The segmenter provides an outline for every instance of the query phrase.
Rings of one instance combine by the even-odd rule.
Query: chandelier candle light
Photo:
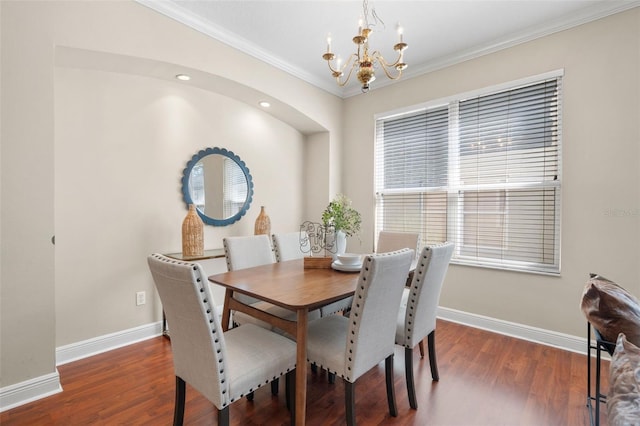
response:
[[[375,74],[374,67],[378,64],[388,78],[393,80],[400,79],[403,70],[408,66],[403,61],[403,53],[408,46],[403,40],[403,28],[398,24],[399,42],[394,45],[393,49],[398,52],[398,57],[395,62],[391,63],[387,62],[378,50],[369,53],[369,38],[373,30],[369,22],[368,1],[363,0],[363,17],[359,21],[358,33],[352,40],[357,47],[356,53],[351,54],[346,62],[342,66],[340,58],[336,58],[335,54],[331,52],[331,36],[327,36],[327,51],[322,57],[327,63],[331,72],[337,83],[341,87],[347,84],[354,70],[357,69],[356,75],[362,86],[361,90],[364,94],[369,91],[370,83],[375,80]],[[385,25],[376,14],[374,9],[371,15],[375,22],[379,22]],[[398,72],[395,75],[391,73],[393,68]],[[348,73],[343,80],[344,73],[348,68]],[[335,68],[332,63],[336,59]]]

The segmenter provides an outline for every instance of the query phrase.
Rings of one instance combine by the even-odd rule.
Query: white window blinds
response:
[[[247,181],[243,171],[234,160],[228,158],[224,158],[223,189],[223,207],[224,217],[227,218],[232,217],[240,211],[247,197],[248,193]]]
[[[376,200],[376,230],[420,232],[422,245],[446,241],[455,242],[456,250],[452,262],[488,267],[552,273],[559,273],[560,222],[560,190],[561,76],[495,93],[454,100],[445,105],[377,119],[376,124],[375,180]]]

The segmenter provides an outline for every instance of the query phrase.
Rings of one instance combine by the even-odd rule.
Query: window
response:
[[[531,81],[521,82],[505,89],[454,98],[438,104],[424,105],[412,111],[376,117],[375,183],[376,199],[376,230],[419,232],[421,236],[420,246],[446,241],[454,241],[456,248],[452,263],[545,273],[560,273],[560,193],[561,75],[557,72]]]
[[[189,175],[189,182],[191,198],[197,209],[211,217],[229,218],[237,214],[242,208],[247,200],[249,190],[244,172],[234,159],[229,158],[224,155],[213,155],[204,160],[199,161],[193,166]],[[208,190],[205,190],[205,182],[209,182]],[[222,204],[215,201],[222,198]],[[209,206],[205,204],[209,198]]]
[[[189,185],[191,189],[192,200],[198,210],[205,212],[205,196],[204,173],[204,165],[202,162],[198,162],[193,168],[189,176]]]
[[[223,205],[224,217],[228,218],[238,213],[246,201],[248,193],[247,181],[243,171],[233,159],[228,158],[224,158],[223,188]]]

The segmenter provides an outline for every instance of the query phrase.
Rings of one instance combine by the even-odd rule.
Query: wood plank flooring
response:
[[[395,386],[399,415],[395,419],[388,416],[384,379],[384,362],[361,378],[356,387],[356,414],[359,425],[519,425],[546,426],[589,425],[589,415],[586,405],[586,356],[524,341],[440,320],[436,333],[436,343],[440,382],[432,382],[427,358],[421,360],[417,347],[414,352],[414,365],[419,408],[415,411],[409,408],[404,377],[404,356],[402,348],[397,347],[395,357]],[[0,413],[0,425],[172,425],[174,394],[174,378],[170,341],[160,336],[143,342],[58,367],[64,392]],[[344,424],[344,388],[341,379],[330,385],[321,373],[315,374],[308,372],[307,425],[314,426]],[[256,391],[254,402],[243,400],[232,404],[230,414],[232,425],[289,425],[289,413],[285,407],[283,383],[278,397],[272,397],[269,385]],[[216,425],[214,406],[187,385],[185,425]],[[605,361],[603,365],[605,391],[609,364]],[[606,426],[605,408],[602,404],[601,425]]]

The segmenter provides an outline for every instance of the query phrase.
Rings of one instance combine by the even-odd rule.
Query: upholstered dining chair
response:
[[[228,271],[232,271],[259,266],[275,262],[273,251],[270,239],[268,235],[260,234],[262,235],[227,237],[223,238],[223,244]],[[251,304],[258,308],[278,316],[289,319],[294,319],[296,316],[295,312],[287,310],[263,301],[241,294],[234,294],[234,298],[244,303]],[[273,329],[272,325],[241,312],[234,312],[232,321],[234,325],[239,325],[250,323],[269,329]]]
[[[260,235],[227,237],[223,238],[223,245],[228,272],[267,264],[276,262],[275,261],[270,239],[268,235],[262,234]],[[296,316],[295,312],[274,305],[242,294],[234,294],[233,297],[242,302],[280,317],[295,321]],[[253,324],[271,331],[281,332],[277,330],[272,325],[258,319],[242,312],[233,312],[232,319],[233,326],[240,326],[246,324]],[[279,380],[277,379],[271,382],[271,387],[273,395],[278,394]],[[250,401],[253,397],[252,393],[246,396]]]
[[[286,373],[289,397],[294,396],[296,352],[296,344],[285,337],[254,325],[248,324],[223,332],[207,277],[199,264],[171,259],[159,254],[148,255],[148,264],[161,300],[171,331],[171,344],[176,382],[174,416],[174,425],[182,425],[185,407],[186,383],[206,397],[218,409],[218,425],[229,425],[229,405]],[[294,424],[295,414],[292,409],[291,424]],[[289,399],[289,407],[296,406]]]
[[[387,399],[390,415],[397,416],[397,410],[393,381],[393,364],[395,325],[405,281],[414,255],[413,250],[405,249],[395,252],[369,255],[365,257],[356,288],[349,318],[337,315],[331,315],[309,322],[307,340],[307,357],[309,361],[345,379],[346,420],[348,425],[356,424],[355,405],[355,384],[358,378],[384,360],[386,377]]]
[[[229,270],[238,270],[267,264],[276,262],[275,261],[270,239],[268,235],[262,234],[261,235],[241,236],[227,237],[223,238],[223,244],[227,266]]]
[[[380,231],[377,242],[375,252],[380,253],[389,252],[399,250],[403,248],[408,248],[417,250],[419,235],[418,233],[387,231]]]
[[[298,232],[276,233],[272,235],[276,262],[281,262],[290,260],[301,259],[305,257],[307,249],[310,247],[310,243],[308,235],[306,231],[302,231]],[[316,319],[320,317],[320,310],[314,310],[309,312],[308,320]],[[295,319],[295,314],[292,318],[290,315],[288,319]],[[301,247],[306,250],[304,252]]]
[[[417,409],[417,403],[413,372],[413,349],[419,344],[421,357],[424,357],[424,347],[423,342],[426,336],[428,343],[428,350],[431,373],[434,381],[439,381],[436,356],[435,342],[436,314],[443,282],[454,250],[454,243],[446,242],[441,244],[424,247],[419,256],[410,287],[404,289],[398,314],[395,343],[405,347],[405,375],[410,405],[412,409]]]
[[[392,231],[380,231],[376,245],[376,253],[390,252],[404,248],[410,248],[416,250],[416,255],[419,238],[419,234],[417,233]],[[406,282],[407,287],[410,284],[413,277],[413,270],[411,270],[408,275]]]
[[[277,233],[272,235],[273,244],[277,262],[304,258],[308,249],[302,250],[311,246],[308,235],[306,231],[299,232]],[[351,306],[352,298],[349,297],[322,307],[317,311],[311,311],[309,320],[315,319],[320,316],[324,316],[346,310]]]
[[[295,231],[297,232],[275,233],[272,236],[273,245],[277,263],[278,262],[304,258],[310,251],[310,244],[309,237],[306,231]]]

